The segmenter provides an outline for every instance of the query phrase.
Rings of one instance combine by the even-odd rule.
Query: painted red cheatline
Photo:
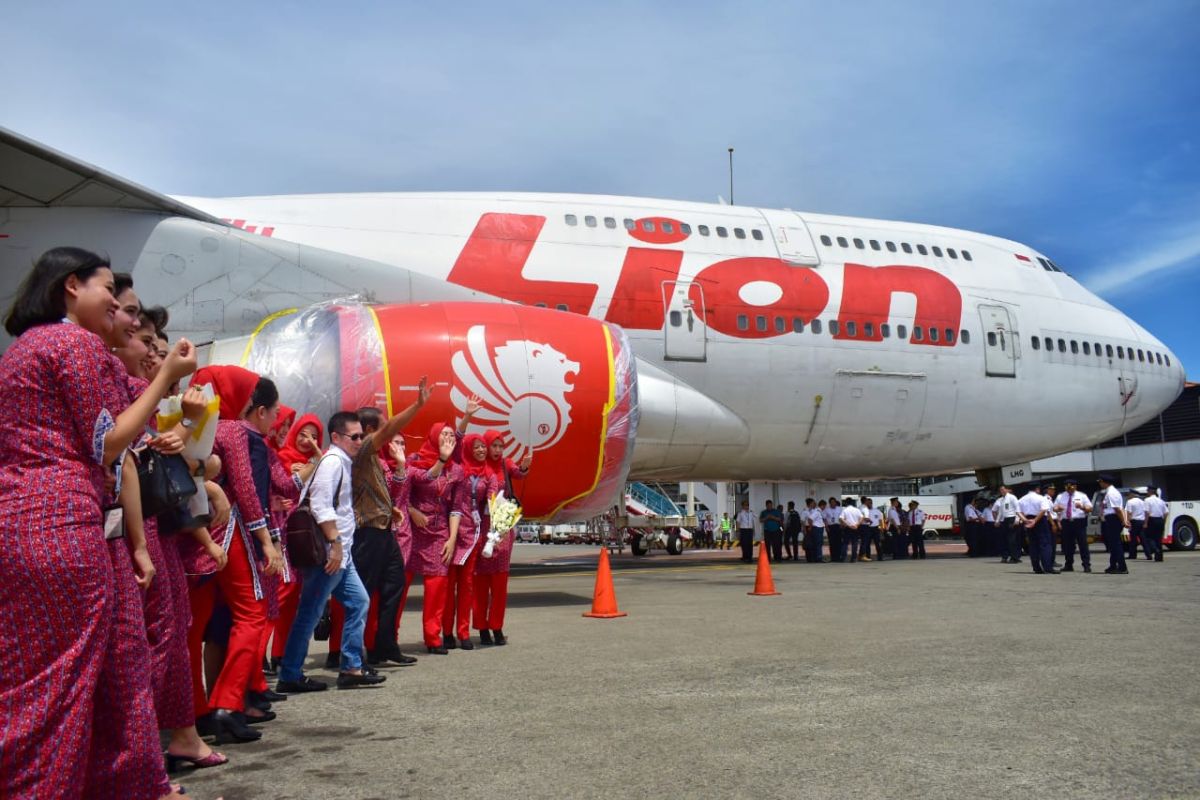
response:
[[[246,225],[246,220],[242,219],[221,218],[221,221],[237,228],[242,229],[250,233],[256,233],[268,238],[272,237],[275,229],[275,226],[265,226],[259,231],[257,225]]]
[[[796,318],[806,325],[827,310],[831,292],[817,270],[766,257],[739,257],[708,264],[691,281],[690,298],[709,328],[735,338],[760,339],[786,335]],[[591,282],[527,279],[522,273],[547,219],[543,216],[485,212],[481,217],[447,277],[450,282],[527,305],[565,306],[571,312],[588,316],[598,295],[599,285]],[[888,322],[893,295],[904,292],[917,298],[911,344],[938,347],[954,347],[958,337],[917,338],[916,328],[959,328],[963,304],[959,289],[947,276],[925,267],[902,265],[872,267],[848,262],[844,267],[841,308],[837,312],[840,330],[834,338],[864,341],[883,341],[881,325]],[[630,246],[627,252],[604,320],[631,330],[662,330],[665,320],[662,284],[678,280],[685,251],[661,247]],[[679,221],[658,217],[639,219],[628,232],[633,239],[650,244],[672,244],[687,238]],[[769,282],[781,289],[779,300],[767,305],[749,305],[740,298],[741,290],[750,282]],[[773,315],[787,320],[785,330],[744,324],[748,316]],[[854,335],[849,331],[846,322],[856,322]]]
[[[1024,262],[1032,263],[1031,259],[1025,255],[1019,254],[1014,254],[1016,259],[1020,260]]]

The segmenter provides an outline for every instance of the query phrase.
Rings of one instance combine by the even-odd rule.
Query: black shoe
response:
[[[264,712],[270,711],[272,704],[268,701],[259,697],[256,692],[248,692],[245,698],[245,703],[247,707],[254,708]]]
[[[251,694],[256,696],[267,702],[272,703],[285,701],[288,699],[286,695],[268,689],[262,692],[252,692]]]
[[[1129,574],[1129,572],[1127,568],[1123,568],[1125,569],[1118,569],[1114,571],[1114,574]]]
[[[328,684],[303,675],[299,681],[291,681],[281,680],[277,681],[276,691],[287,694],[293,694],[323,691],[328,688]]]
[[[1022,563],[1022,559],[1018,558],[1017,558],[1009,560],[1011,561],[1009,562],[1013,564],[1018,564]]]
[[[503,646],[507,644],[507,640],[502,630],[500,629],[492,629],[493,636],[496,646]]]
[[[458,644],[454,636],[450,635],[443,635],[443,645],[447,650],[454,649],[458,649]]]
[[[363,675],[374,676],[379,675],[378,670],[374,668],[369,665],[363,665],[362,669]]]
[[[1116,573],[1117,570],[1113,567],[1109,567],[1104,570],[1105,575],[1106,574],[1112,574]]]
[[[1073,572],[1074,570],[1073,566],[1071,565],[1067,565],[1067,566],[1062,567],[1061,572]]]
[[[438,645],[440,646],[427,646],[428,653],[438,655],[444,655],[448,654],[448,650],[444,646]]]
[[[341,655],[340,651],[330,651],[325,659],[324,668],[332,670],[340,670],[340,659]]]
[[[213,714],[210,712],[195,719],[195,725],[198,734],[202,737],[218,735],[218,727],[213,719]]]
[[[403,654],[398,647],[386,653],[380,653],[381,664],[385,663],[389,661],[402,666],[407,666],[417,663],[417,658]]]
[[[1155,562],[1163,562],[1163,559],[1164,560],[1162,555],[1156,555],[1154,559]]]
[[[493,641],[491,633],[489,629],[481,629],[479,633],[480,643],[481,646],[493,646]]]
[[[1001,564],[1007,564],[1009,560],[1007,557],[1002,557],[1000,561]]]
[[[361,674],[357,674],[345,672],[340,672],[337,681],[337,689],[346,689],[380,685],[386,681],[386,677],[376,674],[369,674],[365,672]]]
[[[271,675],[277,675],[278,671],[281,666],[282,658],[272,657],[270,659]]]
[[[1086,573],[1091,573],[1092,571],[1091,567],[1089,566],[1084,566],[1082,570]]]
[[[212,722],[216,730],[216,740],[219,745],[231,742],[247,742],[260,740],[262,736],[262,732],[252,728],[240,719],[240,715],[224,709],[219,709],[211,713]]]
[[[369,651],[366,655],[366,663],[370,665],[382,665],[386,660],[373,651]]]
[[[1061,571],[1056,569],[1052,569],[1048,571],[1047,570],[1045,574],[1049,574],[1054,575],[1060,574]]]
[[[469,636],[460,640],[460,648],[465,651],[470,651],[474,649],[474,645]]]
[[[277,714],[272,711],[266,711],[260,716],[252,716],[244,714],[240,715],[245,724],[250,725],[254,725],[261,724],[275,720],[277,718]]]
[[[1044,574],[1044,571],[1040,569],[1036,569],[1032,571],[1035,574]]]
[[[264,657],[262,665],[262,670],[264,675],[273,677],[278,673],[271,661]]]

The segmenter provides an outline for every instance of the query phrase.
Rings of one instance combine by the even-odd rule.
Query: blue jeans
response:
[[[303,667],[307,654],[310,640],[328,599],[331,595],[340,601],[345,609],[345,622],[343,630],[341,665],[342,672],[362,669],[363,663],[363,637],[370,598],[357,573],[352,559],[347,559],[345,566],[333,575],[327,575],[322,567],[313,567],[304,571],[301,596],[296,616],[288,638],[279,674],[280,681],[300,681],[303,677]]]

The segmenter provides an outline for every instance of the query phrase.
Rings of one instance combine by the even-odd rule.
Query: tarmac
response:
[[[1033,575],[1028,566],[961,557],[958,545],[933,545],[927,561],[837,564],[780,563],[772,570],[779,597],[751,597],[755,566],[740,564],[731,551],[614,557],[614,587],[624,619],[586,619],[594,583],[595,547],[518,545],[507,622],[508,646],[431,657],[419,643],[419,585],[413,588],[401,631],[402,647],[420,658],[417,666],[385,669],[389,681],[380,688],[301,695],[278,704],[279,719],[264,726],[262,742],[222,747],[230,765],[173,776],[193,798],[375,800],[398,798],[959,798],[1200,798],[1200,685],[1197,681],[1200,553],[1168,553],[1164,564],[1131,561],[1129,576],[1105,576],[1106,554],[1094,554],[1094,574]],[[320,668],[326,646],[313,643],[308,674],[333,682],[333,674]]]

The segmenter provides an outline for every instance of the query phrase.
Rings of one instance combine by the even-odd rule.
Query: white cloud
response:
[[[1189,230],[1179,232],[1174,236],[1161,237],[1159,243],[1151,245],[1149,249],[1130,253],[1129,257],[1093,270],[1085,277],[1084,282],[1093,292],[1103,295],[1111,295],[1149,276],[1179,268],[1191,266],[1200,267],[1200,219]]]

